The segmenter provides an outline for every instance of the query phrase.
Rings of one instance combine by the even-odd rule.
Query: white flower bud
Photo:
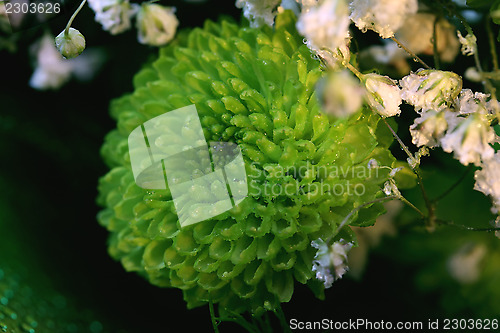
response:
[[[346,45],[349,36],[348,31],[350,23],[348,8],[345,0],[323,0],[319,5],[309,8],[308,11],[301,14],[297,23],[297,29],[307,40],[307,44],[310,49],[317,51],[325,48],[334,51],[336,54],[336,49]]]
[[[401,93],[399,88],[393,80],[388,77],[373,73],[364,75],[363,79],[367,90],[365,96],[368,104],[383,117],[391,117],[400,114],[399,106],[401,103]]]
[[[103,26],[103,30],[108,31],[114,35],[119,34],[129,29],[131,25],[131,17],[137,13],[138,9],[138,4],[130,4],[128,0],[88,0],[89,5],[96,14],[94,19]]]
[[[277,13],[278,12],[274,9],[280,4],[281,0],[237,0],[235,4],[237,8],[243,8],[243,14],[250,22],[251,27],[259,27],[265,25],[271,26],[274,24],[274,20]],[[291,3],[285,3],[285,7],[290,8]]]
[[[477,40],[476,36],[469,34],[466,35],[466,37],[463,37],[460,31],[457,31],[457,35],[459,40],[462,45],[461,50],[462,54],[463,54],[467,56],[474,55],[477,51]]]
[[[444,134],[447,129],[455,124],[458,120],[456,114],[448,110],[438,111],[432,110],[428,110],[421,113],[420,117],[415,119],[414,124],[410,126],[410,132],[412,136],[412,142],[418,147],[422,146],[433,147],[438,145],[438,141]],[[452,124],[450,127],[449,123]]]
[[[440,110],[446,108],[447,105],[451,105],[460,92],[462,87],[462,80],[460,76],[452,72],[433,70],[421,70],[404,77],[400,82],[402,89],[401,95],[403,100],[414,106],[417,111],[421,109],[429,109]]]
[[[77,30],[73,28],[69,28],[67,35],[64,29],[55,39],[56,48],[61,54],[64,58],[69,59],[74,58],[80,55],[84,51],[85,47],[85,39],[83,35]]]
[[[324,283],[325,288],[330,288],[335,280],[339,279],[348,271],[347,260],[347,254],[353,246],[353,243],[347,243],[342,239],[332,244],[332,246],[329,246],[320,238],[311,242],[311,246],[319,250],[314,257],[312,271],[316,273],[316,278]]]
[[[500,209],[500,152],[497,152],[492,158],[484,161],[481,166],[482,168],[476,171],[474,177],[476,182],[474,188],[474,189],[483,193],[487,195],[491,196],[493,203],[494,208],[494,212],[497,213]],[[498,227],[500,227],[500,220],[497,219]]]
[[[465,78],[473,82],[480,82],[482,81],[482,77],[480,73],[478,71],[476,67],[470,67],[466,69],[464,74]]]
[[[496,136],[494,131],[483,114],[475,113],[466,118],[461,118],[455,127],[448,130],[445,136],[440,140],[443,150],[449,153],[454,152],[454,156],[464,165],[472,163],[479,167],[481,160],[485,161],[493,157],[494,153],[494,149],[489,145],[495,141]]]
[[[157,4],[147,3],[148,4],[143,4],[137,16],[138,39],[140,43],[155,46],[162,46],[171,41],[174,37],[179,23],[174,13],[175,9],[171,7],[169,8]]]
[[[403,26],[408,15],[417,13],[418,7],[418,0],[399,0],[395,1],[391,0],[352,0],[350,6],[352,12],[351,17],[352,20],[358,28],[364,32],[368,29],[374,30],[376,32],[383,38],[389,38],[393,37],[396,30]]]
[[[336,117],[347,117],[360,110],[363,102],[364,89],[360,86],[359,82],[351,73],[346,70],[332,73],[318,82],[317,88],[318,96],[325,112]]]

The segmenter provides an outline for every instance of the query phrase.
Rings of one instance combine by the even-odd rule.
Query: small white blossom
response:
[[[475,113],[466,118],[460,118],[456,125],[448,130],[446,134],[440,141],[443,150],[449,153],[454,152],[454,156],[464,165],[472,163],[478,167],[482,159],[484,161],[493,158],[494,150],[489,144],[494,142],[496,138],[495,132],[487,120],[484,115]]]
[[[466,69],[464,74],[465,78],[473,82],[480,82],[482,81],[482,77],[480,73],[478,71],[476,67],[470,67]]]
[[[382,76],[374,73],[364,75],[364,81],[367,91],[365,96],[368,104],[383,117],[391,117],[400,114],[399,106],[402,102],[400,89],[393,80],[386,76]]]
[[[408,16],[406,22],[400,29],[396,31],[395,37],[404,45],[415,54],[420,54],[433,55],[434,51],[433,38],[436,15],[429,13],[419,13]],[[455,33],[456,29],[453,25],[443,18],[440,18],[436,25],[436,29],[437,51],[441,60],[447,62],[453,62],[459,51],[460,43]]]
[[[95,20],[103,26],[103,30],[108,31],[114,35],[119,34],[127,30],[131,27],[131,17],[137,13],[139,6],[136,4],[130,4],[128,0],[88,0],[88,4],[95,13]]]
[[[457,35],[459,40],[462,45],[461,50],[462,54],[466,55],[467,56],[474,55],[477,51],[477,40],[476,36],[469,34],[466,35],[466,37],[463,37],[460,31],[457,31]]]
[[[474,189],[483,193],[487,195],[491,196],[493,203],[495,214],[500,210],[500,152],[497,152],[491,159],[485,160],[481,166],[481,169],[475,172],[475,184]],[[497,223],[500,222],[497,218]]]
[[[489,105],[488,100],[490,95],[478,92],[473,93],[471,89],[463,89],[461,92],[457,103],[459,107],[459,113],[466,115],[474,113],[479,113],[488,114]]]
[[[402,167],[396,167],[398,168],[393,168],[390,173],[389,176],[390,177],[392,178],[393,177],[400,171],[404,168]]]
[[[251,27],[259,27],[265,25],[271,26],[274,24],[274,20],[277,13],[276,9],[282,0],[236,0],[236,8],[243,8],[243,14],[250,22]]]
[[[346,243],[342,238],[339,242],[334,242],[330,247],[320,238],[311,242],[311,246],[318,249],[313,261],[312,271],[316,273],[316,278],[324,283],[325,288],[330,288],[335,280],[340,279],[348,271],[347,260],[347,255],[354,243]]]
[[[373,159],[370,159],[368,162],[368,169],[374,169],[379,168],[379,164],[378,164],[377,160]]]
[[[455,253],[449,260],[447,265],[450,275],[456,280],[461,283],[466,284],[475,282],[480,276],[480,264],[487,252],[486,246],[483,244],[472,245],[470,244],[466,244]]]
[[[310,7],[308,11],[301,14],[297,23],[297,29],[307,40],[307,44],[310,49],[317,51],[325,48],[334,51],[335,54],[338,48],[346,45],[349,37],[348,29],[350,24],[347,5],[344,0],[324,0],[316,6]]]
[[[416,13],[418,9],[418,4],[417,0],[353,0],[350,5],[351,11],[351,18],[357,27],[364,32],[368,29],[374,30],[376,32],[383,38],[390,38],[394,36],[395,31],[404,25],[408,15]]]
[[[360,85],[358,81],[349,71],[345,70],[343,71],[330,73],[327,77],[320,81],[317,87],[318,95],[322,104],[324,111],[337,117],[347,117],[361,109],[363,98],[365,91]]]
[[[74,59],[64,59],[57,49],[54,41],[54,37],[47,34],[36,44],[33,51],[36,52],[36,68],[29,82],[30,86],[35,89],[40,90],[58,89],[66,83],[72,76],[81,81],[87,81],[91,79],[102,64],[104,57],[102,51],[90,48],[82,55]]]
[[[37,66],[31,78],[29,83],[31,87],[41,90],[54,89],[58,89],[70,79],[72,70],[71,63],[65,60],[56,48],[54,39],[51,35],[46,35],[41,39],[36,57],[37,59]]]
[[[177,19],[174,13],[175,9],[171,7],[166,7],[159,5],[150,3],[142,4],[142,6],[137,16],[138,39],[140,43],[156,46],[161,46],[166,44],[174,38],[179,21]]]
[[[445,108],[448,104],[452,104],[454,100],[461,91],[462,84],[462,80],[460,76],[452,72],[441,71],[437,70],[421,70],[404,77],[400,82],[402,90],[401,97],[408,103],[414,106],[417,111],[421,109],[429,109],[440,110]]]
[[[438,140],[443,137],[446,130],[450,127],[454,126],[458,120],[456,114],[450,110],[436,111],[431,109],[425,111],[420,114],[420,117],[416,118],[414,122],[410,127],[410,132],[412,136],[412,142],[418,147],[422,146],[433,147],[438,145]]]

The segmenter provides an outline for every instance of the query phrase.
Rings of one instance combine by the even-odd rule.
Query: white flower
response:
[[[175,9],[171,7],[170,8],[155,4],[147,3],[142,5],[141,9],[137,16],[138,39],[140,43],[156,46],[161,46],[166,44],[174,38],[179,21],[177,19],[174,13]]]
[[[71,63],[65,60],[56,48],[54,38],[49,35],[44,35],[41,40],[37,54],[37,66],[31,78],[29,83],[31,87],[41,90],[54,89],[58,89],[70,79],[72,68]]]
[[[493,157],[494,149],[489,145],[497,139],[494,131],[487,120],[484,115],[476,113],[466,118],[459,118],[458,122],[454,127],[449,129],[444,137],[440,141],[443,150],[449,153],[454,152],[454,156],[464,165],[471,163],[479,167],[481,160],[485,161]]]
[[[243,14],[250,22],[251,27],[259,27],[265,25],[272,26],[274,23],[274,19],[277,13],[276,8],[280,4],[281,0],[236,0],[236,8],[243,8]]]
[[[410,127],[410,132],[412,136],[412,142],[418,147],[422,146],[433,147],[438,145],[438,141],[444,134],[447,129],[455,124],[458,120],[456,114],[450,110],[437,111],[430,109],[421,113],[420,117],[416,118],[414,122]]]
[[[479,113],[488,114],[489,104],[487,100],[490,95],[478,92],[473,93],[471,89],[463,89],[461,92],[457,103],[459,107],[459,113],[467,115],[473,113]]]
[[[481,166],[482,168],[476,171],[474,176],[476,181],[475,184],[474,189],[483,193],[487,195],[491,196],[493,203],[495,214],[500,210],[500,152],[497,152],[491,159],[485,160]],[[500,220],[497,220],[497,225],[499,221],[500,223]],[[496,226],[500,228],[500,224]]]
[[[482,77],[480,73],[478,71],[476,67],[470,67],[466,69],[464,75],[467,79],[473,82],[478,82],[482,81]]]
[[[403,100],[414,106],[417,111],[421,109],[429,109],[440,110],[446,108],[447,104],[451,104],[461,91],[462,84],[462,80],[460,76],[452,72],[441,71],[437,70],[421,70],[404,77],[400,82],[402,90],[401,96]]]
[[[382,76],[374,73],[364,75],[364,81],[367,92],[365,95],[367,101],[370,106],[383,117],[391,117],[400,114],[399,106],[401,103],[401,93],[399,88],[393,80],[386,76]]]
[[[69,28],[67,35],[64,29],[55,39],[56,47],[63,57],[67,59],[74,58],[80,55],[84,51],[85,47],[85,39],[83,35],[77,30],[73,28]]]
[[[436,15],[429,13],[418,13],[413,15],[408,16],[406,22],[401,28],[397,30],[395,36],[403,45],[416,54],[421,54],[432,55],[434,51],[433,41],[434,25],[436,19]],[[446,62],[452,62],[458,54],[460,44],[455,33],[456,28],[445,19],[440,19],[436,24],[437,49],[440,59]]]
[[[344,71],[331,73],[327,77],[320,81],[317,87],[318,95],[324,111],[337,117],[347,117],[360,110],[363,100],[364,90],[360,85],[358,80],[348,71],[344,70]]]
[[[346,243],[342,238],[339,242],[334,242],[330,247],[320,238],[311,242],[311,246],[318,249],[313,261],[312,271],[316,273],[316,278],[324,283],[325,288],[330,288],[335,280],[339,279],[348,271],[347,262],[347,254],[352,247],[354,243]]]
[[[447,264],[450,275],[456,280],[461,283],[466,284],[476,282],[480,275],[480,264],[487,252],[487,250],[484,244],[470,245],[472,244],[466,244],[455,253],[449,260]]]
[[[402,27],[405,23],[408,15],[416,13],[418,9],[418,4],[417,0],[353,0],[350,5],[351,11],[351,18],[357,27],[364,32],[368,29],[374,30],[376,32],[383,38],[390,38],[394,36],[395,31]]]
[[[297,23],[297,29],[307,40],[307,44],[310,49],[317,51],[325,48],[336,52],[337,48],[345,46],[348,40],[349,36],[348,30],[350,22],[348,14],[348,7],[344,0],[323,0],[319,5],[309,8],[308,11],[301,14]]]
[[[467,56],[474,55],[477,51],[477,40],[476,36],[469,34],[466,35],[466,37],[463,37],[460,31],[457,31],[457,35],[459,40],[462,45],[461,50],[462,54],[466,55]]]
[[[138,39],[140,43],[155,46],[163,46],[172,40],[175,36],[179,22],[175,14],[175,7],[166,7],[152,3],[143,3],[137,17]]]
[[[88,0],[89,6],[92,8],[96,15],[95,20],[103,25],[103,30],[108,31],[114,35],[119,34],[127,30],[131,27],[131,17],[135,15],[139,7],[137,4],[130,4],[128,0]]]
[[[68,60],[63,58],[56,47],[53,36],[47,34],[43,36],[34,49],[36,53],[36,68],[29,82],[30,86],[35,89],[40,90],[58,89],[68,81],[73,76],[82,81],[87,81],[91,79],[96,71],[101,65],[103,61],[103,54],[99,51],[91,48],[77,58]]]

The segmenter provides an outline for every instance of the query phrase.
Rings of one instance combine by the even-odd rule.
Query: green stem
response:
[[[218,324],[216,318],[213,304],[211,300],[209,300],[209,309],[211,318],[212,326],[214,330],[215,333],[219,333]]]
[[[415,158],[404,143],[397,134],[392,128],[384,117],[381,117],[381,118],[389,129],[396,140],[397,140],[401,147],[405,152],[411,160],[415,160]]]
[[[492,58],[492,62],[494,71],[498,71],[499,69],[498,58],[496,50],[495,40],[491,26],[491,17],[489,14],[486,20],[486,28],[488,36],[489,43],[491,56]]]
[[[455,224],[454,222],[437,219],[436,218],[436,222],[441,225],[445,225],[455,227],[461,229],[470,231],[483,232],[491,232],[500,231],[500,228],[476,228],[458,224]]]
[[[410,202],[405,198],[402,196],[401,196],[397,198],[403,202],[403,203],[407,205],[414,210],[424,219],[426,219],[427,218],[424,213]]]
[[[469,165],[465,171],[460,178],[445,191],[440,195],[439,196],[432,200],[432,202],[437,202],[444,198],[445,197],[451,192],[465,179],[467,175],[472,169],[472,165]]]
[[[426,221],[428,230],[430,232],[434,231],[435,227],[436,218],[435,213],[435,208],[433,203],[429,198],[425,189],[421,175],[420,170],[417,166],[415,169],[415,173],[417,177],[417,181],[426,205],[426,207],[428,211],[428,216]]]
[[[285,332],[291,332],[291,330],[288,324],[280,303],[279,304],[276,310],[275,309],[275,313],[279,320],[282,327],[282,331]]]
[[[74,20],[85,4],[87,0],[83,0],[77,9],[73,14],[68,22],[64,31],[64,35],[67,36],[69,32],[69,30]]]
[[[402,44],[394,37],[391,37],[392,40],[397,43],[397,45],[410,55],[414,60],[420,62],[426,69],[430,69],[432,68],[423,61],[423,60],[410,50],[407,48]]]

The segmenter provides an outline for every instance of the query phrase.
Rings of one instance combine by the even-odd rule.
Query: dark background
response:
[[[85,35],[88,46],[100,47],[106,52],[107,60],[95,79],[90,83],[71,82],[57,91],[38,92],[29,87],[28,82],[33,70],[29,47],[47,27],[56,35],[64,28],[71,11],[49,22],[47,26],[38,26],[20,32],[17,54],[0,51],[1,76],[0,97],[0,177],[3,181],[0,198],[14,214],[9,219],[0,221],[14,236],[21,252],[20,258],[30,258],[40,265],[29,274],[39,274],[50,280],[55,291],[66,296],[77,309],[91,309],[96,320],[104,324],[105,331],[152,332],[211,332],[208,307],[187,310],[180,290],[154,287],[137,275],[125,272],[120,263],[113,261],[107,253],[107,231],[97,224],[96,215],[100,208],[95,204],[97,179],[109,171],[101,159],[99,152],[104,137],[115,125],[108,115],[109,101],[133,90],[132,78],[145,62],[156,54],[156,49],[137,44],[135,28],[119,36],[108,35],[93,19],[91,11],[87,6],[72,24]],[[319,320],[326,318],[338,321],[361,318],[390,321],[405,320],[416,321],[445,316],[438,292],[422,292],[413,287],[413,278],[419,266],[393,261],[382,252],[372,256],[362,282],[347,278],[337,282],[326,293],[326,301],[317,300],[307,287],[297,284],[291,303],[282,305],[287,319],[294,318],[304,321]],[[201,4],[187,4],[181,1],[173,1],[165,4],[176,6],[181,28],[200,26],[206,18],[217,19],[221,13],[239,19],[240,11],[234,7],[234,1],[211,1]],[[233,332],[239,330],[235,325],[226,323],[221,326],[222,332]],[[401,124],[410,124],[414,118],[410,115],[400,120]],[[5,250],[0,256],[0,264],[11,255]]]

